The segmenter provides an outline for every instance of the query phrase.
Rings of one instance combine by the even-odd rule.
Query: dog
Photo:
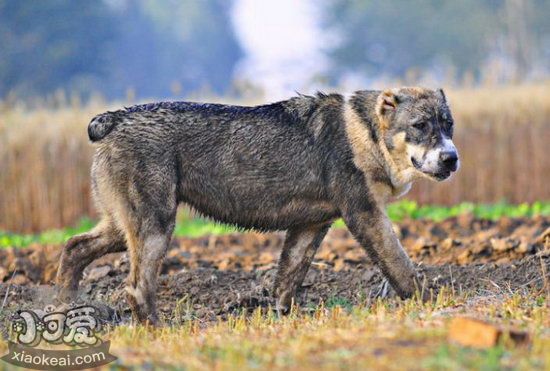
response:
[[[127,280],[127,299],[135,321],[154,324],[157,320],[155,301],[158,273],[173,233],[178,204],[184,203],[206,216],[220,222],[261,231],[286,230],[286,237],[278,265],[274,288],[278,309],[287,310],[303,281],[317,249],[335,219],[343,218],[349,230],[381,270],[397,294],[402,298],[412,297],[419,284],[414,266],[402,247],[385,212],[386,202],[407,193],[415,179],[424,178],[442,181],[459,168],[458,152],[452,141],[453,120],[444,91],[413,87],[405,87],[380,91],[359,91],[348,97],[338,94],[300,95],[284,101],[251,107],[183,102],[167,102],[139,105],[94,116],[88,127],[88,134],[95,147],[91,176],[93,198],[103,218],[92,231],[71,238],[62,251],[57,277],[60,299],[67,300],[75,297],[82,272],[87,265],[104,254],[129,250],[130,270]]]

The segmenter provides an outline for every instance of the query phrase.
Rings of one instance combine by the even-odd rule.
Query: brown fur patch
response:
[[[369,131],[365,124],[349,104],[345,103],[344,111],[345,127],[347,136],[354,156],[354,162],[357,167],[366,174],[371,170],[381,165],[378,158],[376,146],[371,139]]]
[[[399,135],[394,138],[396,144],[395,155],[391,155],[381,140],[377,145],[371,140],[367,126],[349,104],[345,104],[344,116],[346,128],[346,132],[354,157],[354,163],[365,175],[369,182],[369,186],[374,196],[378,202],[385,204],[390,197],[398,197],[407,192],[410,188],[410,184],[413,172],[406,160],[406,146],[403,135]]]

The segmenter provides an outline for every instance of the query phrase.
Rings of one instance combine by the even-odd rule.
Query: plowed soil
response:
[[[489,291],[535,289],[548,285],[546,272],[550,272],[550,218],[513,219],[503,218],[496,222],[476,219],[466,215],[438,223],[422,220],[408,220],[395,225],[395,229],[407,251],[425,278],[426,288],[435,290],[443,285],[451,287],[457,292],[465,291],[483,294]],[[275,305],[270,293],[278,257],[284,237],[283,233],[262,234],[243,233],[220,236],[211,236],[193,239],[183,238],[174,239],[163,265],[158,288],[158,306],[165,319],[173,322],[193,318],[209,321],[236,312]],[[384,279],[346,229],[333,229],[328,234],[317,254],[299,295],[298,302],[303,311],[322,302],[361,303],[379,296],[391,295],[391,290],[387,290]],[[20,249],[0,250],[0,304],[5,309],[31,307],[35,308],[51,303],[55,293],[52,284],[55,274],[61,246],[37,246]],[[129,269],[127,254],[121,253],[103,257],[86,269],[81,285],[81,299],[103,304],[110,316],[124,320],[129,317],[128,307],[124,298],[124,280]]]

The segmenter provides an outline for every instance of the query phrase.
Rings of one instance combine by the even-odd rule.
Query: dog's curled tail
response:
[[[118,124],[119,120],[118,116],[113,112],[108,112],[97,115],[91,121],[88,126],[88,135],[91,142],[96,142],[102,139],[113,130],[114,127]]]

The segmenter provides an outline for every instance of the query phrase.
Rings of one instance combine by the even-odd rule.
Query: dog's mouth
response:
[[[413,157],[411,157],[411,161],[413,165],[417,170],[422,171],[421,168],[422,164]]]
[[[440,181],[442,181],[450,177],[451,173],[451,171],[445,170],[447,171],[442,171],[435,173],[434,172],[432,176],[437,180]]]
[[[450,177],[451,173],[451,172],[452,171],[443,169],[436,172],[426,171],[425,172],[422,168],[422,163],[418,161],[413,157],[411,157],[411,161],[413,165],[417,170],[430,177],[438,181],[442,181]]]

